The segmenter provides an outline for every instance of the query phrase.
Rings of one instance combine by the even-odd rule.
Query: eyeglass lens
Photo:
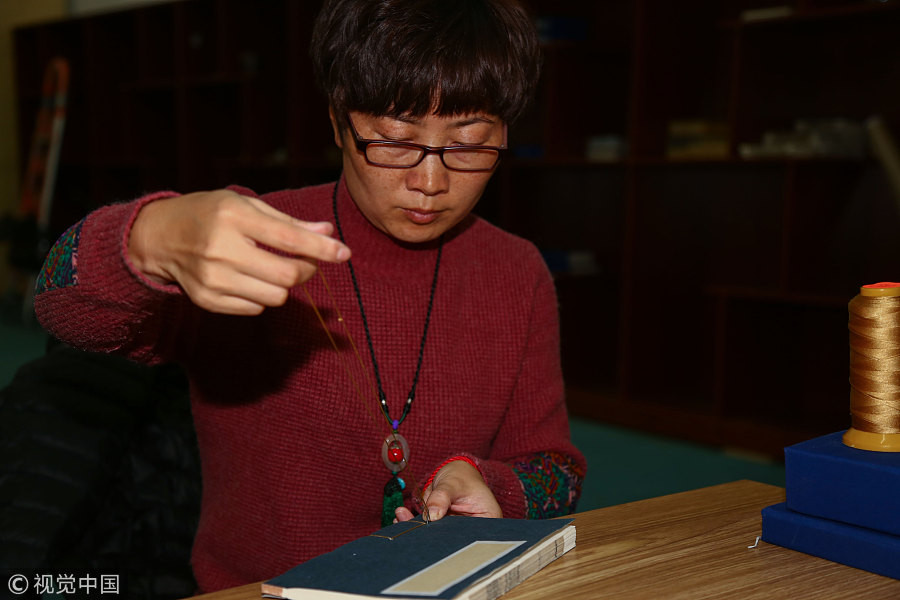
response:
[[[419,147],[394,144],[386,144],[370,143],[366,149],[367,159],[371,162],[383,165],[402,167],[411,167],[419,163],[424,158],[425,150]],[[496,163],[499,153],[494,149],[472,148],[459,147],[461,148],[446,148],[441,152],[443,161],[448,168],[463,170],[482,170],[492,168]]]

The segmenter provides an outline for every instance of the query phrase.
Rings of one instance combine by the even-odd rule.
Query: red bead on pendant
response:
[[[404,459],[404,455],[403,450],[400,446],[398,442],[392,442],[388,449],[388,459],[393,463],[400,463]]]
[[[408,465],[409,451],[409,445],[403,436],[395,432],[387,436],[384,440],[382,446],[382,459],[387,468],[395,474],[401,471]]]

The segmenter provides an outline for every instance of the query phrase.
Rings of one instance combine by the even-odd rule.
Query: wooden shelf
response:
[[[552,233],[561,228],[567,233],[564,250],[595,249],[607,271],[617,275],[606,288],[575,291],[572,281],[559,279],[563,321],[592,317],[599,306],[608,314],[580,330],[563,330],[564,366],[570,383],[569,402],[573,413],[709,443],[757,448],[779,457],[783,445],[847,426],[846,303],[865,281],[895,277],[900,240],[889,223],[896,222],[894,203],[879,166],[872,161],[828,156],[740,158],[735,151],[739,142],[757,142],[768,129],[789,128],[799,118],[843,117],[860,120],[880,111],[895,130],[900,126],[900,87],[890,74],[900,66],[900,52],[890,32],[898,7],[808,0],[791,17],[743,23],[733,17],[754,2],[706,3],[701,9],[647,0],[630,3],[629,34],[617,38],[628,47],[613,53],[629,68],[618,122],[601,131],[570,128],[570,141],[546,145],[544,159],[508,161],[511,173],[499,200],[508,204],[504,224],[536,241],[561,239]],[[706,119],[727,123],[732,149],[728,158],[666,158],[667,125],[677,119]],[[621,160],[595,164],[573,156],[586,136],[625,133],[630,153]],[[556,119],[556,113],[577,114],[580,107],[563,92],[543,105],[544,129],[565,130],[570,119]],[[583,76],[621,82],[616,70],[582,60]],[[542,211],[554,205],[572,214],[567,225]],[[569,211],[567,197],[580,192],[582,211]],[[578,12],[571,3],[558,10],[546,5],[547,14]],[[548,56],[551,61],[572,57],[559,52]],[[579,15],[592,19],[592,10],[584,5]]]
[[[819,435],[819,431],[814,428],[805,429],[801,427],[723,415],[713,410],[700,410],[672,404],[653,398],[633,399],[623,403],[617,390],[595,390],[569,386],[566,391],[571,410],[581,416],[670,437],[684,439],[719,447],[740,449],[754,452],[776,461],[783,460],[783,448]]]
[[[628,162],[626,159],[614,160],[594,160],[585,158],[571,157],[531,158],[508,157],[503,159],[502,164],[506,167],[517,169],[553,169],[564,168],[587,169],[594,169],[622,167],[627,166]]]
[[[488,219],[554,253],[589,253],[596,264],[596,275],[557,273],[564,371],[568,380],[570,409],[575,414],[719,445],[737,446],[779,455],[781,446],[846,426],[846,303],[864,283],[897,278],[900,243],[896,205],[879,165],[868,159],[775,157],[740,159],[736,147],[805,118],[863,119],[879,113],[895,134],[900,132],[900,44],[896,43],[900,4],[825,0],[796,0],[792,16],[747,23],[736,19],[742,10],[775,4],[764,0],[704,1],[690,5],[659,0],[529,0],[539,18],[575,19],[577,36],[546,42],[543,74],[535,102],[510,132],[511,148],[476,209]],[[307,48],[319,2],[218,0],[191,0],[26,27],[14,32],[21,155],[33,130],[45,64],[57,54],[68,57],[72,66],[72,85],[51,237],[96,206],[162,188],[189,191],[239,183],[260,192],[333,180],[340,173],[325,102],[314,89]],[[728,158],[667,158],[669,124],[680,119],[724,122],[731,146]],[[628,149],[620,160],[594,161],[585,158],[588,141],[599,136],[618,136]],[[516,157],[516,150],[541,158]]]
[[[858,1],[840,5],[817,7],[807,7],[795,8],[791,14],[766,18],[743,20],[739,18],[726,19],[719,22],[720,27],[728,29],[751,28],[773,26],[788,26],[837,19],[845,19],[879,17],[885,15],[898,15],[900,6],[895,2]]]
[[[735,299],[755,301],[765,303],[773,303],[793,305],[800,307],[816,306],[833,308],[846,309],[848,303],[851,298],[816,294],[807,294],[768,289],[747,287],[710,286],[706,289],[706,293],[726,300]]]
[[[509,168],[522,169],[549,169],[570,168],[593,169],[639,167],[717,166],[744,165],[751,168],[763,165],[789,166],[794,165],[831,165],[871,163],[871,159],[863,159],[842,157],[816,156],[801,157],[797,156],[774,156],[755,158],[723,157],[708,157],[674,158],[648,156],[644,157],[627,157],[620,159],[601,160],[572,157],[531,158],[511,157],[504,158],[503,164]]]

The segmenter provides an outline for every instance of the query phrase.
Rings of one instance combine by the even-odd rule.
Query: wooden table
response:
[[[845,598],[900,598],[900,581],[898,581],[762,542],[752,548],[760,531],[760,509],[784,500],[784,489],[747,480],[576,514],[577,547],[502,597],[506,600],[544,600],[548,598],[684,599],[709,598],[765,599],[780,598],[802,599]],[[259,583],[196,597],[206,600],[260,600]]]

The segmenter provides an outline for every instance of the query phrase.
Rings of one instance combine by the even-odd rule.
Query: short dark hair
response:
[[[432,112],[439,115],[453,115],[480,112],[496,115],[508,123],[514,122],[523,112],[533,95],[540,72],[540,48],[533,21],[522,5],[515,0],[326,0],[314,26],[310,50],[317,81],[342,125],[347,112],[352,110],[377,115],[398,116],[408,114],[419,117]]]

